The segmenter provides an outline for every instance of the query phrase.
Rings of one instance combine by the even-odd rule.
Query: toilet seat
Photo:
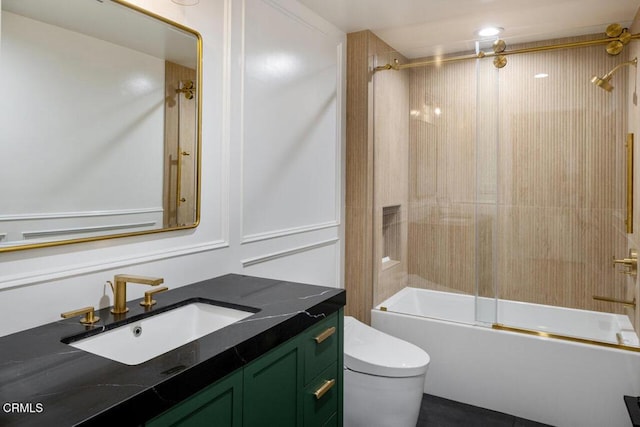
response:
[[[429,356],[425,351],[411,343],[399,339],[372,328],[349,316],[344,316],[344,366],[353,371],[371,375],[390,377],[411,377],[425,374],[430,360]]]

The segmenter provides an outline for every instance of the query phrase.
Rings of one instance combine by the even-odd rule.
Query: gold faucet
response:
[[[157,286],[163,283],[165,279],[161,278],[122,274],[114,275],[114,285],[113,289],[114,297],[114,305],[111,311],[114,314],[120,314],[125,313],[129,310],[126,304],[126,283],[135,283],[153,286]]]

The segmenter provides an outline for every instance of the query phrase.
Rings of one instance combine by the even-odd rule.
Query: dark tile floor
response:
[[[533,427],[542,427],[547,425],[506,414],[434,396],[424,393],[422,401],[417,427]]]

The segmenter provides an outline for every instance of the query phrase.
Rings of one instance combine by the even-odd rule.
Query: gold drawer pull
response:
[[[315,337],[314,339],[318,345],[321,343],[331,336],[336,332],[336,328],[334,327],[330,327],[320,334]]]
[[[321,399],[335,384],[336,382],[335,378],[330,380],[325,380],[323,384],[314,392],[314,395],[317,400]]]

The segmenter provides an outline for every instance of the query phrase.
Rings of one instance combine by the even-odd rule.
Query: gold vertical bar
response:
[[[181,199],[181,189],[182,167],[182,156],[180,152],[180,147],[178,144],[177,166],[177,170],[176,175],[177,173],[176,194],[176,210],[180,207]],[[176,219],[177,217],[177,212],[176,214]]]
[[[633,161],[634,153],[634,133],[628,133],[626,143],[626,218],[625,222],[626,226],[626,232],[629,234],[633,233],[633,175],[634,159]]]

